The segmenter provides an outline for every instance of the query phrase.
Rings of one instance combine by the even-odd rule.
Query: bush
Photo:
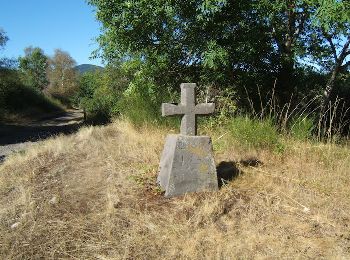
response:
[[[180,97],[179,92],[174,91],[170,86],[159,85],[154,82],[151,77],[148,77],[148,70],[141,70],[135,73],[133,79],[129,84],[127,89],[123,93],[118,103],[118,108],[121,115],[129,119],[131,122],[137,126],[141,126],[146,123],[147,124],[151,123],[152,124],[161,125],[173,128],[174,127],[179,128],[180,116],[168,117],[161,117],[161,103],[176,103],[180,101]]]
[[[279,151],[283,148],[278,132],[271,119],[266,119],[260,120],[246,116],[239,116],[234,118],[229,126],[231,135],[235,140],[248,147],[259,149],[275,149]]]
[[[311,119],[306,117],[299,117],[295,119],[294,119],[291,124],[290,127],[290,132],[291,136],[299,140],[306,140],[312,138],[313,132],[315,127],[314,126],[314,120]]]
[[[111,89],[105,86],[101,86],[101,87],[96,89],[93,94],[91,98],[87,97],[83,97],[80,101],[80,106],[84,108],[84,109],[87,114],[87,120],[93,123],[97,124],[109,122],[114,115],[118,114],[117,104],[118,98],[115,93],[112,92]]]
[[[153,123],[161,121],[160,107],[161,102],[159,99],[159,93],[157,93],[156,86],[151,83],[139,82],[134,83],[130,83],[129,87],[124,93],[118,104],[119,109],[121,114],[129,119],[133,123],[136,125],[141,125],[146,122]]]
[[[128,82],[121,72],[120,68],[114,67],[109,67],[101,71],[97,71],[84,73],[80,78],[78,91],[74,98],[74,103],[85,110],[87,116],[87,120],[95,124],[105,123],[110,121],[113,116],[120,114],[118,103],[120,100],[123,91],[126,87]]]
[[[59,111],[63,111],[60,106],[37,89],[23,85],[18,79],[18,75],[16,71],[10,70],[2,70],[0,73],[0,117],[4,118],[6,114],[17,114],[25,116],[36,116],[37,114],[41,114]]]

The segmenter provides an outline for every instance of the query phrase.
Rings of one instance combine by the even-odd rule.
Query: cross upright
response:
[[[166,103],[162,103],[162,116],[183,115],[181,123],[181,127],[180,132],[183,135],[188,135],[192,136],[197,134],[196,115],[201,115],[213,113],[215,108],[215,103],[206,103],[196,104],[195,97],[195,91],[196,83],[181,83],[181,104],[177,105]]]

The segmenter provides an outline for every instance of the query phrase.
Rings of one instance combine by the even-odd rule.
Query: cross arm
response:
[[[215,103],[200,103],[202,104],[197,104],[195,107],[195,114],[209,114],[214,112],[215,108]]]
[[[181,104],[180,105],[176,105],[167,103],[163,103],[161,108],[162,112],[162,116],[168,116],[175,115],[184,114],[184,110]]]

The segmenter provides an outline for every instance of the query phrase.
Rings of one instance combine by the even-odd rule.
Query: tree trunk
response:
[[[277,96],[279,100],[279,104],[282,106],[289,102],[290,96],[293,91],[292,92],[293,87],[294,69],[294,65],[293,56],[291,55],[284,55],[282,56],[287,56],[282,58],[283,59],[277,80],[276,89],[275,91]]]
[[[339,72],[340,68],[340,66],[336,65],[331,74],[331,76],[327,82],[325,89],[323,93],[323,97],[322,106],[323,107],[325,108],[329,102],[331,97],[331,95],[333,92],[334,87],[336,78]]]
[[[324,127],[328,123],[324,121],[325,119],[325,114],[333,93],[336,79],[342,67],[343,62],[350,53],[348,50],[350,43],[350,36],[349,36],[346,43],[345,43],[339,56],[338,58],[336,52],[335,47],[331,47],[335,50],[333,50],[335,58],[335,64],[332,71],[331,75],[328,81],[327,82],[323,95],[323,99],[321,104],[320,111],[318,126],[318,131],[319,137],[321,137],[322,123]],[[326,39],[330,42],[331,46],[333,45],[332,41],[331,41],[330,37],[326,36]]]
[[[294,9],[295,5],[295,0],[288,0],[287,3],[287,8],[286,12],[288,19],[286,25],[286,33],[282,39],[277,39],[276,37],[276,42],[279,42],[278,46],[281,56],[281,60],[280,69],[278,75],[276,87],[275,92],[278,99],[280,105],[282,106],[289,102],[293,91],[294,73],[294,55],[293,46],[295,42],[296,38],[302,29],[302,23],[305,21],[302,19],[298,19],[297,15]],[[300,23],[298,27],[296,25],[297,19]]]
[[[328,81],[323,94],[323,101],[321,107],[321,108],[325,108],[329,102],[334,89],[335,81],[339,73],[343,63],[346,57],[350,54],[348,50],[350,43],[350,36],[349,36],[346,43],[345,43],[339,56],[338,58],[335,52],[335,56],[336,58],[334,67],[332,71],[331,76]],[[324,112],[324,110],[322,111],[320,112]]]

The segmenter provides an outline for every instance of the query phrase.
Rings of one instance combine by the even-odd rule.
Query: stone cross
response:
[[[215,103],[206,103],[196,104],[195,97],[195,91],[196,83],[181,83],[181,104],[177,105],[166,103],[162,103],[162,116],[183,115],[181,123],[181,128],[180,133],[183,135],[187,135],[192,136],[197,134],[196,115],[201,115],[213,113],[215,108]]]
[[[157,180],[159,184],[165,191],[165,197],[169,197],[178,196],[189,192],[210,191],[214,191],[218,190],[218,183],[211,139],[209,136],[196,136],[196,115],[213,113],[215,106],[213,103],[196,104],[195,95],[196,83],[183,83],[181,86],[181,102],[179,105],[167,104],[162,104],[162,112],[163,116],[174,115],[183,115],[181,126],[181,134],[169,134],[166,139],[159,166],[159,174]]]

